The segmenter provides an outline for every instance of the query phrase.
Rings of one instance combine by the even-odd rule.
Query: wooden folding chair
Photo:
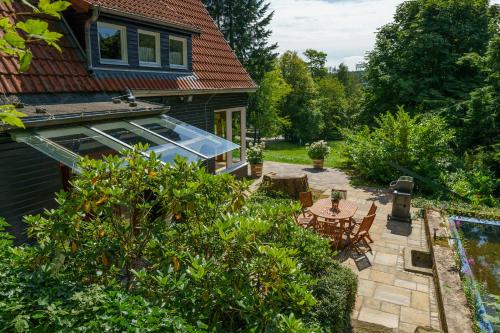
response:
[[[314,205],[312,193],[311,191],[308,192],[300,192],[299,195],[300,202],[302,207],[302,213],[304,218],[309,217],[312,215],[309,211],[309,208]],[[306,216],[307,213],[310,216]]]
[[[336,221],[335,222],[322,219],[318,219],[316,225],[316,229],[320,235],[329,238],[331,241],[332,249],[336,250],[339,248],[342,242],[344,233],[345,224],[348,223],[348,220],[344,220]]]
[[[367,214],[367,216],[374,215],[376,214],[378,207],[373,201]],[[351,219],[350,228],[351,230],[362,223],[363,219],[353,219],[355,218]],[[370,234],[368,233],[366,237],[369,239],[370,243],[373,243],[373,241],[371,238]]]
[[[293,216],[295,223],[299,226],[306,228],[312,227],[313,225],[314,216],[311,213],[310,216],[303,217],[302,214],[300,214],[298,215],[294,213]]]
[[[359,244],[364,243],[371,253],[372,250],[367,240],[365,239],[369,238],[369,231],[373,223],[376,215],[374,214],[364,217],[361,223],[350,232],[352,233],[348,236],[349,246],[350,251],[354,248],[358,254],[363,254],[359,250]]]

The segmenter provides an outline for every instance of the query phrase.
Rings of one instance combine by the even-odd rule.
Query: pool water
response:
[[[460,233],[463,246],[471,272],[475,280],[480,286],[479,290],[483,303],[487,315],[498,320],[500,313],[498,310],[498,300],[500,296],[500,222],[489,221],[480,223],[457,219],[455,224]],[[500,332],[498,325],[493,325],[494,332]],[[494,322],[497,320],[490,320]]]

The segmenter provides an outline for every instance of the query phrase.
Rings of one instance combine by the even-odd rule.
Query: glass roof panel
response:
[[[210,133],[165,115],[160,117],[139,119],[131,121],[132,124],[136,124],[168,139],[183,147],[187,148],[207,158],[211,158],[239,148],[240,146],[229,141],[216,136]]]
[[[80,171],[77,166],[80,156],[65,148],[55,144],[53,142],[35,134],[33,134],[27,131],[21,132],[11,132],[12,138],[17,142],[21,142],[26,144],[39,151],[56,160],[73,169],[78,172]]]
[[[186,158],[188,162],[197,162],[201,157],[168,141],[154,133],[151,133],[138,127],[124,121],[115,121],[117,122],[106,123],[95,125],[91,128],[95,128],[114,138],[131,146],[140,143],[149,145],[147,152],[153,151],[159,155],[160,160],[166,163],[174,163],[174,158],[178,155],[181,157]]]
[[[81,126],[75,126],[68,128],[38,131],[38,135],[48,139],[53,142],[81,156],[87,156],[94,159],[98,159],[110,155],[118,155],[123,150],[129,148],[127,145],[116,142],[88,128]]]

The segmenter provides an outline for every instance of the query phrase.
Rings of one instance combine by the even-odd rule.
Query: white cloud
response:
[[[279,52],[294,50],[302,53],[308,48],[312,48],[326,52],[328,56],[328,66],[336,66],[343,61],[353,70],[356,63],[362,62],[367,51],[372,50],[375,42],[375,34],[378,28],[392,21],[397,5],[403,2],[402,0],[269,0],[275,13],[274,19],[271,26],[273,33],[271,40],[279,44]],[[491,3],[500,3],[500,0],[495,0]]]

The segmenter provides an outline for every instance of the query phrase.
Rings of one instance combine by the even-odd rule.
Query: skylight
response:
[[[209,159],[239,148],[239,146],[233,143],[168,116],[164,115],[157,117],[141,118],[97,123],[84,126],[80,125],[46,130],[24,131],[16,131],[11,133],[14,140],[28,145],[78,172],[78,162],[83,155],[92,158],[100,158],[104,156],[120,154],[127,149],[131,149],[134,144],[146,144],[150,147],[147,152],[154,151],[166,165],[173,163],[176,156],[184,157],[190,162]]]

